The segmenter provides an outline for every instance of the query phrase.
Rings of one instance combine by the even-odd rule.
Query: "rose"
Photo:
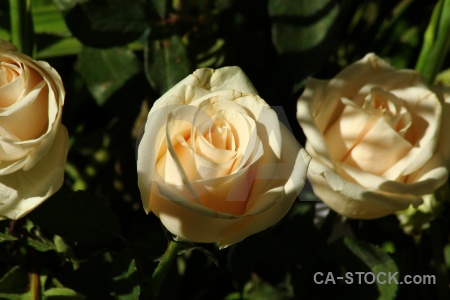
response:
[[[64,167],[68,146],[68,138],[67,131],[61,123],[62,108],[64,101],[64,89],[60,76],[48,63],[41,61],[36,61],[27,56],[17,52],[14,46],[0,39],[0,219],[8,218],[17,219],[25,215],[57,191],[63,183]]]
[[[215,71],[207,68],[199,69],[176,85],[155,102],[148,115],[144,133],[138,147],[138,182],[145,212],[153,212],[170,232],[183,239],[196,242],[219,242],[222,247],[235,243],[278,222],[288,211],[304,183],[309,156],[280,121],[276,114],[258,94],[245,74],[237,67],[227,67]]]
[[[448,88],[428,86],[417,72],[410,70],[397,70],[373,54],[368,54],[362,59],[344,69],[333,79],[326,81],[309,79],[303,93],[298,100],[297,117],[307,138],[306,149],[313,158],[309,168],[308,177],[316,194],[320,198],[334,210],[345,216],[364,219],[376,218],[407,208],[411,203],[415,208],[422,203],[422,195],[430,194],[447,180],[448,173],[447,162],[450,154],[448,133],[450,129],[448,118],[450,98],[443,93]]]

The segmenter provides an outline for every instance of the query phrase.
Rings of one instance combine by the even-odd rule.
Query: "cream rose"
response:
[[[64,168],[68,147],[68,136],[66,128],[61,123],[61,116],[65,93],[61,79],[57,72],[46,62],[36,61],[16,51],[15,47],[8,43],[0,40],[0,219],[8,218],[17,219],[25,215],[59,189],[63,182]]]
[[[258,94],[245,74],[237,67],[229,67],[216,70],[199,69],[176,85],[155,102],[148,116],[143,136],[139,144],[137,164],[139,186],[145,211],[154,213],[169,231],[183,239],[196,242],[219,242],[222,248],[235,243],[278,222],[287,212],[304,184],[309,156],[278,118],[276,114]]]
[[[450,131],[448,102],[450,97],[444,95],[444,87],[429,87],[417,72],[410,70],[397,70],[374,54],[368,54],[361,60],[347,67],[331,80],[323,81],[309,78],[304,92],[299,99],[297,109],[297,116],[307,138],[306,149],[313,158],[309,169],[308,176],[315,193],[334,210],[345,216],[364,219],[377,218],[411,206],[418,207],[422,202],[422,196],[431,193],[447,180],[450,138],[446,135]]]

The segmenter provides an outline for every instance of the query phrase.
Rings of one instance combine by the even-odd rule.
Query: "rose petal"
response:
[[[156,164],[167,151],[167,146],[165,143],[165,137],[167,116],[172,106],[158,109],[149,114],[137,151],[137,162],[138,184],[144,209],[148,212],[151,191],[153,178],[155,173]]]
[[[0,157],[1,161],[0,162],[16,160],[23,158],[28,154],[30,149],[27,149],[20,145],[20,140],[13,134],[6,129],[0,126]],[[4,167],[0,165],[0,173]]]
[[[184,239],[199,242],[210,242],[221,240],[222,248],[239,241],[251,234],[262,230],[270,226],[285,215],[303,185],[307,167],[310,157],[298,144],[287,129],[283,126],[283,161],[295,161],[294,165],[290,163],[281,164],[275,180],[284,182],[284,185],[278,186],[279,182],[273,181],[267,192],[259,197],[249,212],[239,217],[203,208],[179,194],[165,184],[158,185],[158,189],[151,193],[151,209],[161,220],[168,230]],[[263,207],[269,203],[270,207]]]
[[[227,67],[215,70],[212,74],[210,81],[210,89],[212,92],[224,90],[234,90],[246,93],[258,95],[258,93],[249,79],[246,75],[239,67],[234,66],[232,67]]]
[[[350,100],[344,98],[341,100],[345,107],[339,119],[325,131],[324,136],[328,148],[334,150],[330,153],[332,160],[338,162],[344,160],[350,153],[355,146],[364,139],[368,131],[370,131],[379,118],[376,116],[370,115],[359,106]]]
[[[222,92],[211,93],[209,98],[205,100],[199,99],[195,102],[192,103],[192,105],[198,104],[201,111],[205,111],[209,115],[213,115],[217,112],[221,113],[233,127],[234,140],[236,141],[236,147],[235,151],[239,153],[242,157],[239,162],[233,166],[233,171],[241,169],[246,165],[251,164],[258,159],[262,154],[262,149],[256,128],[254,120],[247,116],[247,111],[240,105],[232,101],[227,100],[238,95],[232,91],[220,91]],[[197,117],[193,123],[196,128],[206,121],[205,120],[201,120]]]
[[[166,181],[167,176],[161,172],[154,173],[153,182],[158,185],[161,193],[170,199],[183,199],[183,201],[179,200],[177,204],[197,212],[206,216],[217,216],[223,213],[226,218],[235,217],[244,213],[246,209],[248,199],[252,190],[252,184],[254,176],[250,167],[246,167],[236,172],[222,177],[191,182],[191,187],[195,190],[194,194],[185,184],[171,184]],[[145,207],[149,212],[155,204],[150,201],[149,206]],[[166,177],[160,177],[162,175]]]
[[[154,112],[165,107],[173,105],[184,104],[188,104],[193,101],[209,93],[210,91],[204,88],[204,84],[200,83],[201,78],[200,78],[193,74],[191,74],[166,92],[165,94],[155,101],[149,113],[149,116]]]
[[[214,211],[198,205],[193,208],[188,206],[196,205],[195,203],[183,198],[178,194],[174,194],[172,189],[163,184],[161,184],[152,188],[151,198],[149,202],[150,206],[148,210],[153,212],[160,219],[162,223],[170,232],[183,239],[191,241],[208,243],[215,242],[223,236],[228,228],[233,225],[237,217]]]
[[[25,163],[26,159],[25,157],[24,159],[22,159],[11,161],[2,161],[1,164],[0,175],[5,175],[10,174],[24,168]]]
[[[235,102],[246,109],[251,115],[255,120],[259,120],[262,118],[260,116],[269,106],[263,99],[256,94],[251,94],[253,95],[242,95],[239,97],[235,98]]]
[[[176,190],[188,190],[191,194],[186,196],[193,201],[200,203],[214,210],[234,214],[241,214],[245,212],[247,197],[250,190],[250,184],[247,184],[245,173],[239,172],[235,173],[233,177],[228,177],[228,182],[221,180],[220,184],[216,184],[219,178],[229,174],[229,166],[217,164],[210,160],[206,159],[195,151],[188,143],[185,136],[179,132],[191,132],[190,127],[195,117],[197,119],[195,111],[199,109],[192,106],[182,106],[171,111],[169,119],[167,123],[167,143],[170,156],[166,155],[157,165],[157,170],[165,183],[171,183],[179,186]],[[240,139],[246,147],[243,154],[244,159],[253,155],[257,159],[261,154],[262,145],[256,134],[256,130],[249,130],[253,137],[248,140],[243,136],[245,129],[240,133]],[[230,112],[224,112],[229,119],[238,116]],[[247,116],[241,116],[239,122],[251,122],[251,119],[246,120]],[[161,169],[161,163],[164,163],[165,169]],[[187,125],[179,124],[184,121]],[[209,179],[207,182],[202,179]],[[240,123],[235,120],[235,124]]]
[[[448,175],[448,169],[446,166],[446,162],[444,158],[440,152],[437,152],[427,163],[427,164],[420,169],[411,174],[406,178],[405,182],[411,186],[411,193],[415,193],[413,192],[420,187],[424,188],[423,189],[422,194],[430,194],[447,181]]]
[[[212,133],[210,131],[212,141],[206,138],[202,135],[195,138],[195,148],[198,153],[216,163],[230,163],[230,161],[235,160],[238,154],[235,150],[236,148],[236,144],[232,127],[228,122],[225,127],[219,128],[213,125],[214,128],[211,129]]]
[[[445,166],[445,162],[440,154],[436,154],[431,161],[419,170],[408,176],[404,182],[395,181],[363,171],[345,164],[340,164],[340,168],[344,171],[339,173],[346,179],[354,182],[368,189],[375,190],[379,190],[385,192],[403,194],[410,194],[420,196],[432,193],[437,188],[443,184],[448,176],[448,172]]]
[[[18,100],[23,89],[24,81],[24,76],[21,76],[22,72],[23,72],[19,65],[5,61],[0,61],[0,92],[2,96],[0,100],[0,107],[5,108],[10,106]]]
[[[3,116],[0,121],[0,125],[8,130],[21,140],[29,140],[37,138],[46,131],[48,122],[48,89],[43,80],[41,83],[35,86],[33,90],[26,94],[24,98],[19,101],[20,105],[12,105],[18,107],[18,109],[13,108],[9,111],[6,111],[0,114]]]
[[[327,146],[327,142],[323,135],[325,131],[332,122],[336,120],[335,112],[341,110],[343,106],[339,99],[338,94],[334,95],[326,96],[326,88],[328,81],[323,81],[309,78],[307,82],[303,93],[297,103],[297,118],[305,134],[308,138],[308,144],[310,148],[305,150],[309,152],[314,151],[314,157],[320,157],[321,161],[329,167],[332,168],[334,164]]]
[[[309,168],[308,177],[312,185],[315,194],[334,210],[343,215],[351,218],[366,219],[378,218],[389,214],[395,211],[406,209],[411,204],[416,207],[420,205],[423,201],[420,197],[408,194],[390,193],[368,189],[359,185],[344,179],[339,174],[313,159],[310,164]]]
[[[285,215],[292,205],[304,185],[308,165],[311,159],[309,155],[298,143],[284,125],[280,125],[282,137],[282,148],[281,161],[275,177],[268,187],[266,192],[260,196],[252,195],[247,212],[244,216],[251,216],[240,220],[229,230],[224,238],[220,240],[220,247],[224,248],[230,245],[238,242],[250,235],[265,229],[279,221]]]
[[[258,94],[246,75],[239,67],[227,67],[215,70],[208,68],[197,69],[194,73],[188,76],[166,92],[163,96],[156,101],[152,107],[150,113],[167,105],[174,104],[188,104],[209,92],[212,92],[224,90],[237,90],[252,94]],[[184,86],[192,86],[197,92],[203,90],[202,94],[196,93],[192,94],[188,97],[186,97]],[[180,98],[183,102],[173,103],[166,101],[172,97]]]
[[[256,171],[252,189],[253,191],[253,195],[257,195],[266,191],[271,179],[273,179],[279,166],[282,153],[283,138],[291,138],[291,134],[284,137],[285,131],[280,128],[285,126],[281,124],[274,110],[267,106],[263,106],[258,112],[254,111],[257,122],[256,123],[258,134],[260,140],[263,148],[263,153],[258,162]]]
[[[0,218],[6,218],[17,219],[22,217],[57,191],[63,183],[64,173],[64,168],[68,147],[68,134],[65,127],[61,124],[52,145],[46,154],[34,167],[27,171],[20,170],[8,175],[4,175],[0,177],[0,193],[2,196],[0,203]]]
[[[360,168],[360,169],[377,175],[381,175],[388,170],[407,153],[411,150],[411,145],[401,136],[388,125],[383,118],[378,118],[372,127],[359,142],[350,149],[347,156],[343,158],[343,162],[351,166]],[[345,135],[342,139],[346,139]]]
[[[413,87],[397,91],[392,91],[397,97],[406,101],[408,106],[410,106],[412,111],[416,112],[413,116],[413,124],[409,131],[416,131],[412,134],[420,134],[420,138],[416,137],[413,149],[384,174],[383,176],[387,178],[394,179],[402,175],[404,176],[408,175],[422,167],[425,163],[431,159],[436,149],[439,135],[439,129],[441,122],[442,107],[439,100],[433,92],[417,88]]]
[[[343,97],[351,99],[358,98],[357,93],[365,97],[373,87],[380,86],[385,90],[388,91],[402,87],[415,85],[416,86],[426,86],[426,84],[417,72],[410,70],[399,70],[394,68],[385,61],[380,58],[373,53],[369,53],[362,59],[346,67],[332,79],[328,83],[329,89],[333,89],[333,92],[340,94],[339,98]],[[327,90],[326,96],[329,92]]]
[[[200,202],[205,206],[217,212],[223,212],[237,216],[245,214],[249,198],[251,194],[253,177],[250,172],[252,172],[247,168],[224,177],[218,177],[213,179],[197,181],[193,183],[193,185],[199,196]]]
[[[223,164],[227,167],[223,167],[229,171],[226,173],[230,173],[232,167],[236,160],[236,158],[240,157],[236,151],[220,148],[216,148],[211,145],[203,136],[198,136],[195,142],[197,151],[197,155],[198,154],[214,163],[219,164],[217,165]],[[228,135],[232,135],[231,131]]]

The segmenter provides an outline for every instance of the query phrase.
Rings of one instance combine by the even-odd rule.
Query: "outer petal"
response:
[[[151,183],[153,180],[153,176],[158,159],[167,152],[167,146],[165,142],[166,125],[169,112],[172,106],[158,108],[150,113],[145,126],[145,130],[139,143],[137,154],[137,163],[138,183],[144,208],[148,214],[148,210],[152,186]]]
[[[408,194],[389,193],[368,189],[345,179],[334,171],[328,168],[319,162],[313,159],[309,167],[308,177],[311,182],[315,194],[334,210],[343,215],[351,218],[366,219],[378,218],[389,214],[395,211],[406,209],[411,204],[416,207],[422,203],[422,199],[420,197]]]
[[[331,168],[334,164],[328,149],[326,141],[323,135],[324,131],[331,125],[336,118],[336,111],[340,111],[343,109],[343,105],[338,97],[334,97],[334,95],[328,96],[325,95],[326,89],[327,81],[317,80],[313,78],[309,78],[305,86],[305,90],[297,102],[297,118],[305,134],[308,138],[308,144],[310,149],[306,150],[312,155],[314,151],[314,157],[320,157],[321,161]]]
[[[212,92],[220,90],[229,90],[227,89],[236,90],[245,93],[259,95],[251,82],[242,69],[236,66],[226,67],[214,71],[210,80],[210,89]]]
[[[437,146],[442,117],[442,106],[439,100],[433,92],[414,87],[406,88],[401,91],[393,91],[396,96],[404,100],[413,112],[413,118],[412,127],[409,131],[415,132],[418,136],[412,141],[414,148],[401,159],[389,170],[383,175],[391,179],[395,179],[401,175],[408,175],[416,171],[425,165],[434,155]]]
[[[203,89],[204,85],[199,81],[202,79],[193,74],[191,74],[170,89],[163,95],[155,101],[149,113],[149,117],[153,112],[165,107],[163,106],[182,104],[187,104],[201,96],[205,95],[208,91],[207,89]],[[208,73],[212,72],[211,68],[204,71]]]
[[[405,194],[410,194],[418,196],[426,195],[431,193],[445,182],[448,176],[448,171],[445,165],[445,161],[441,155],[438,152],[425,166],[407,177],[405,182],[386,179],[386,178],[362,171],[344,164],[340,164],[341,174],[345,179],[358,184],[370,190],[378,190],[382,192]]]
[[[257,92],[244,72],[238,67],[225,67],[220,69],[215,70],[208,68],[199,69],[175,85],[156,101],[150,111],[150,113],[164,106],[174,104],[187,104],[199,98],[200,95],[191,95],[188,97],[184,97],[184,86],[190,86],[197,88],[202,89],[208,92],[212,92],[224,90],[235,90],[246,93],[257,95]],[[174,96],[180,100],[177,102],[170,101],[170,98]]]
[[[217,214],[215,216],[213,211],[206,212],[201,212],[199,207],[195,210],[185,207],[184,204],[189,204],[189,200],[183,198],[176,194],[168,195],[163,195],[164,184],[158,186],[153,186],[150,201],[152,205],[151,209],[154,214],[159,217],[163,225],[172,233],[183,239],[191,241],[208,243],[215,242],[223,237],[225,233],[236,221],[235,217]]]
[[[361,94],[365,97],[374,86],[381,86],[386,91],[409,86],[426,86],[426,84],[417,72],[410,70],[398,70],[389,65],[388,63],[372,53],[369,53],[362,59],[352,64],[345,68],[332,79],[329,82],[329,88],[333,89],[343,97],[348,98],[353,98],[359,94]]]
[[[21,218],[57,191],[63,183],[64,173],[64,166],[66,159],[68,147],[68,134],[65,127],[61,125],[57,133],[54,141],[46,155],[28,171],[20,170],[8,175],[4,175],[0,177],[0,194],[2,198],[0,200],[0,218],[7,218],[16,219]]]

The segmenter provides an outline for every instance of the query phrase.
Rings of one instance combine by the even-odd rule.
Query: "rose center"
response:
[[[410,113],[401,100],[391,93],[385,91],[380,88],[375,87],[366,98],[362,106],[363,110],[368,114],[374,116],[375,118],[382,117],[387,124],[395,131],[403,137],[412,124],[412,118]]]
[[[412,146],[405,136],[412,123],[412,116],[401,100],[391,93],[376,87],[371,89],[370,94],[366,97],[352,100],[343,98],[341,100],[344,105],[341,115],[336,121],[325,133],[328,146],[334,150],[330,153],[335,161],[382,176],[387,170],[407,153]]]
[[[235,150],[231,148],[233,148],[235,143],[233,143],[234,138],[229,124],[225,120],[215,121],[214,127],[213,125],[208,133],[208,136],[204,137],[210,142],[213,147],[222,149],[231,150]]]
[[[20,76],[21,71],[20,67],[12,63],[5,61],[0,61],[0,86],[3,86],[13,81],[19,76]]]

